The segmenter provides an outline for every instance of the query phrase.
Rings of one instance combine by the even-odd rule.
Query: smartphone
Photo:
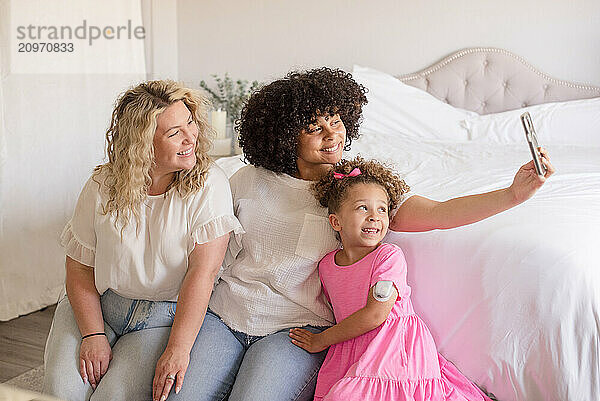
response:
[[[539,147],[536,133],[529,112],[524,112],[520,117],[525,133],[526,139],[528,143],[532,156],[537,174],[540,176],[544,176],[546,172],[546,169],[541,160],[541,155],[539,152],[538,147]]]

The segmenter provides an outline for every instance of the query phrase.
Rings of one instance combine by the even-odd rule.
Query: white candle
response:
[[[217,134],[216,139],[222,139],[227,138],[226,129],[227,111],[218,110],[212,111],[211,116],[211,124],[213,128]]]

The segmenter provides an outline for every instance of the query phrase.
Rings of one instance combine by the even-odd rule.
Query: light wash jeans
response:
[[[94,392],[89,384],[84,384],[79,374],[79,356],[80,334],[70,303],[66,297],[61,300],[56,309],[45,351],[45,365],[44,392],[68,401],[95,400],[151,400],[155,365],[167,344],[176,307],[175,302],[156,302],[123,298],[108,289],[101,297],[101,304],[107,337],[112,348],[113,356],[107,371]],[[290,343],[287,329],[262,337],[252,336],[231,330],[213,313],[209,310],[190,354],[190,361],[181,390],[177,396],[171,391],[168,401],[189,400],[201,401],[205,400],[256,401],[312,400],[318,371],[324,359],[326,352],[311,354]],[[318,332],[324,328],[305,326],[309,331]]]
[[[44,359],[45,365],[44,392],[68,401],[97,400],[152,400],[152,383],[156,363],[166,347],[176,307],[176,302],[157,302],[127,299],[108,290],[100,297],[106,335],[112,348],[113,357],[106,372],[94,392],[88,382],[84,384],[79,373],[79,349],[81,337],[69,300],[66,296],[58,303],[46,345]]]
[[[235,401],[300,401],[313,400],[318,371],[326,355],[326,351],[312,354],[292,344],[288,336],[289,328],[264,336],[252,336],[232,330],[212,311],[208,310],[203,324],[195,343],[194,348],[205,352],[192,352],[190,366],[185,377],[185,381],[190,381],[193,385],[183,385],[179,395],[191,400],[204,401],[222,400]],[[314,333],[322,331],[323,327],[303,326]]]

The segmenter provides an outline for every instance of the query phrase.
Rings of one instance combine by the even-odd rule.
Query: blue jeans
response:
[[[288,336],[289,328],[264,336],[251,336],[232,330],[215,314],[209,310],[195,343],[185,380],[179,395],[183,399],[190,399],[201,401],[225,400],[234,401],[281,401],[294,400],[301,401],[313,399],[318,371],[326,355],[326,351],[311,354],[292,344]],[[305,326],[311,332],[321,332],[324,328]]]
[[[84,384],[79,373],[79,349],[81,337],[68,297],[63,298],[57,306],[46,345],[44,360],[45,364],[44,393],[51,394],[61,399],[77,401],[86,400],[152,400],[152,383],[156,363],[166,347],[175,313],[176,303],[126,299],[109,290],[100,297],[106,336],[112,348],[113,358],[106,373],[94,392],[88,382]]]
[[[84,384],[79,374],[79,356],[80,334],[69,300],[65,297],[58,304],[47,341],[44,360],[45,364],[44,392],[65,400],[116,400],[131,401],[152,399],[152,383],[156,363],[166,347],[176,307],[175,302],[155,302],[123,298],[108,289],[100,298],[107,337],[112,348],[113,356],[107,371],[94,392],[88,382]],[[262,337],[251,336],[229,329],[218,316],[209,310],[190,354],[190,361],[181,390],[177,396],[171,391],[168,401],[189,400],[225,400],[229,395],[229,401],[246,400],[274,401],[291,400],[312,400],[318,371],[324,359],[326,352],[311,354],[292,344],[289,339],[287,329]],[[318,332],[323,329],[307,326],[310,331]]]

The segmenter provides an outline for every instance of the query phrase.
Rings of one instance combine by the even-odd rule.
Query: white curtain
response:
[[[86,20],[86,24],[105,28],[109,26],[143,26],[140,0],[69,1],[65,0],[0,0],[0,280],[0,320],[7,320],[56,302],[64,285],[64,252],[59,243],[59,235],[71,215],[80,190],[94,167],[104,160],[104,133],[109,124],[114,101],[123,90],[145,79],[144,40],[133,38],[98,39],[90,46],[88,40],[73,40],[75,49],[64,64],[46,54],[27,54],[27,59],[18,59],[14,43],[17,39],[16,25],[68,25],[74,28]]]

